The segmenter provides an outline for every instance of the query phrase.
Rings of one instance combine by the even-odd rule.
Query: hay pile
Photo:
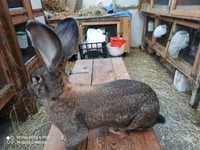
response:
[[[57,19],[61,18],[64,18],[72,16],[77,16],[77,13],[73,12],[74,11],[69,8],[67,6],[64,11],[60,12],[52,12],[51,10],[51,14],[53,14],[53,18],[55,19],[59,18]]]
[[[46,140],[48,134],[50,129],[50,125],[51,125],[47,115],[43,108],[41,108],[38,113],[28,120],[20,125],[19,128],[12,128],[10,129],[11,131],[9,135],[8,136],[12,137],[12,142],[15,144],[7,144],[6,136],[4,139],[5,140],[3,143],[2,149],[9,150],[36,150],[43,149],[45,140]],[[29,143],[24,143],[19,144],[19,142],[31,142]],[[42,137],[42,139],[38,140],[39,139],[34,139],[32,138],[37,138]],[[38,141],[43,143],[35,143],[33,142],[37,142]],[[22,137],[22,139],[19,139],[19,137]],[[26,138],[30,138],[31,139],[26,139]],[[18,145],[17,143],[18,141]]]
[[[61,12],[65,11],[65,0],[44,0],[43,2],[44,10],[49,11],[57,12]]]
[[[83,8],[79,10],[80,5],[77,1],[77,6],[72,7],[68,6],[68,2],[67,4],[66,0],[44,0],[44,10],[50,14],[51,14],[52,18],[56,19],[63,18],[71,16],[102,16],[107,15],[107,13],[105,9],[102,4],[99,4],[99,5],[95,7]]]
[[[49,15],[50,13],[52,17],[56,19],[57,18],[65,17],[70,16],[74,16],[75,14],[74,10],[69,8],[70,7],[66,6],[66,0],[45,0],[43,1],[44,9]]]
[[[84,8],[79,11],[78,15],[81,16],[102,16],[107,15],[107,13],[105,9],[102,5],[99,5],[95,7]]]

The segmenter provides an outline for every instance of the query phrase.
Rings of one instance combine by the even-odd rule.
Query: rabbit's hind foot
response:
[[[109,133],[120,136],[120,138],[125,138],[127,136],[127,132],[119,129],[109,128]]]

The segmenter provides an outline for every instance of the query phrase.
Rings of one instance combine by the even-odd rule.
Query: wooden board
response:
[[[124,137],[125,136],[121,136],[114,134],[109,134],[109,135],[105,132],[100,131],[102,130],[97,130],[91,131],[89,135],[88,142],[87,150],[160,150],[160,145],[154,142],[157,141],[157,137],[155,136],[156,135],[151,133],[155,132],[151,129],[147,130],[149,131],[142,132],[138,132],[132,133],[131,134]]]
[[[157,138],[152,128],[147,131],[143,132],[135,132],[129,135],[122,136],[114,134],[104,132],[100,129],[90,131],[89,135],[87,140],[80,144],[78,150],[161,150],[161,147]],[[107,59],[83,60],[78,60],[72,72],[73,80],[71,78],[70,83],[75,86],[80,85],[79,82],[85,83],[86,86],[91,85],[101,84],[107,82],[119,79],[130,79],[129,75],[122,59],[123,58],[111,58]],[[63,135],[56,126],[52,125],[48,138],[47,142],[45,145],[44,150],[64,150]],[[86,76],[80,73],[88,72],[91,76],[90,78],[92,82],[90,84],[88,78],[84,78]],[[76,77],[73,76],[76,72]]]
[[[130,79],[129,75],[122,59],[120,58],[115,58],[111,59],[105,59],[85,60],[78,60],[75,65],[69,78],[69,82],[74,85],[95,85],[109,82],[114,80],[121,79]]]
[[[120,58],[113,58],[112,61],[113,69],[115,76],[115,80],[126,79],[130,79],[130,77],[126,68],[122,59]]]
[[[72,71],[72,73],[69,78],[69,82],[74,85],[91,85],[92,79],[92,74],[93,60],[78,60],[75,65]]]
[[[53,149],[59,150],[63,150],[65,149],[65,145],[63,141],[63,136],[61,132],[56,126],[52,125],[52,126],[49,133],[47,142],[44,148],[44,150],[55,150]]]
[[[114,80],[115,79],[114,76],[115,75],[113,69],[112,60],[110,59],[98,59],[94,60],[94,61],[92,81],[92,85],[94,85],[110,82]]]

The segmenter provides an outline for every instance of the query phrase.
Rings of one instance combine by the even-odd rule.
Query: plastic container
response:
[[[18,42],[21,49],[26,49],[28,46],[28,40],[26,32],[18,32],[16,33]]]
[[[119,48],[123,46],[126,42],[127,41],[123,38],[119,37],[111,37],[110,42],[111,40],[111,47],[118,47]]]
[[[125,43],[123,46],[119,47],[112,47],[110,42],[109,44],[108,42],[107,47],[108,51],[111,56],[116,57],[123,55],[124,53]]]
[[[107,46],[106,48],[106,44],[104,41],[103,43],[99,42],[100,43],[84,43],[79,45],[80,55],[81,59],[87,59],[102,58],[106,58],[108,55]]]
[[[177,91],[182,92],[186,92],[191,91],[191,84],[188,80],[183,74],[176,70],[174,79],[174,83],[173,83],[175,87],[177,90]]]

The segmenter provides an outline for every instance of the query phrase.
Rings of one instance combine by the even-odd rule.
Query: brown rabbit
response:
[[[161,123],[164,119],[159,113],[159,101],[154,91],[147,84],[132,80],[120,80],[96,86],[89,87],[83,92],[80,90],[73,91],[73,88],[67,87],[67,84],[63,84],[68,81],[64,73],[65,63],[67,57],[63,57],[62,46],[54,46],[50,49],[46,44],[40,44],[43,38],[52,42],[57,43],[61,43],[54,32],[46,26],[41,24],[32,22],[27,27],[27,32],[31,40],[34,47],[37,48],[39,53],[43,58],[47,68],[42,75],[33,78],[32,88],[39,99],[41,99],[46,108],[51,120],[62,132],[65,136],[66,148],[67,150],[76,149],[77,145],[87,138],[89,129],[92,129],[104,127],[112,128],[119,131],[127,131],[147,129],[147,128],[151,127],[157,123]],[[69,27],[68,32],[73,32],[73,27]],[[39,35],[35,34],[39,32]],[[49,54],[50,50],[52,54]],[[51,57],[47,56],[51,55]],[[76,20],[69,20],[72,21]]]

